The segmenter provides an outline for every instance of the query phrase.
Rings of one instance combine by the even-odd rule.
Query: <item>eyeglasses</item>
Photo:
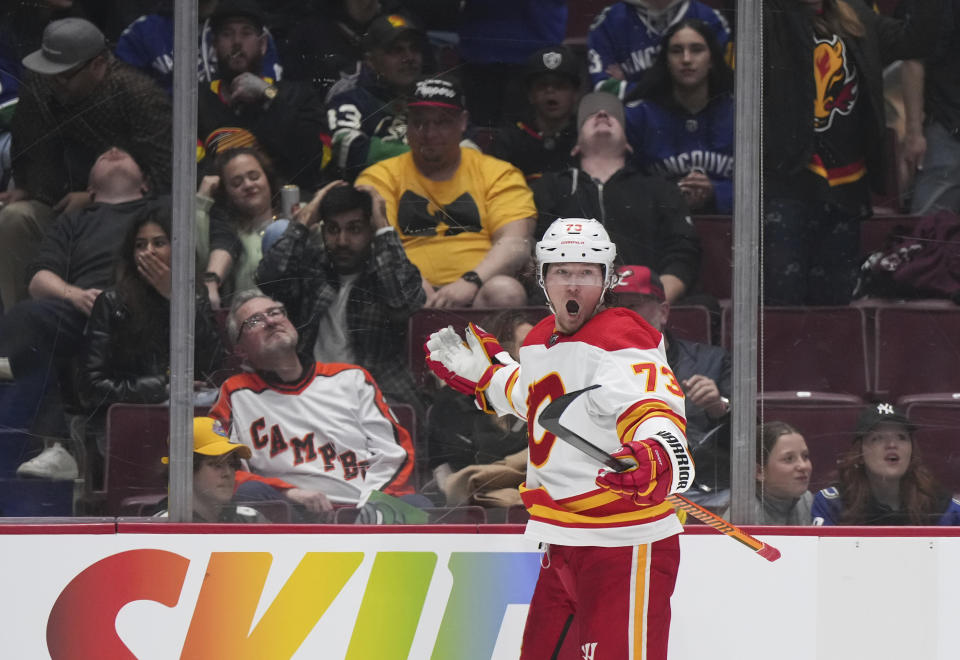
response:
[[[257,313],[251,316],[241,323],[237,338],[239,340],[245,330],[253,330],[259,326],[264,324],[269,320],[278,320],[281,318],[286,318],[287,314],[285,307],[280,305],[268,309],[263,312]]]

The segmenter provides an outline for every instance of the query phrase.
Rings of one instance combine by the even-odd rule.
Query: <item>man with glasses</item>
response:
[[[526,305],[526,292],[515,276],[529,263],[536,207],[521,172],[511,165],[460,144],[467,125],[467,115],[459,86],[451,80],[435,78],[417,81],[408,106],[407,139],[412,151],[377,163],[360,174],[356,184],[373,186],[386,202],[388,219],[398,232],[409,260],[420,269],[427,307],[514,307]]]
[[[298,334],[280,303],[254,290],[236,294],[227,319],[227,335],[250,370],[230,378],[222,385],[220,396],[210,414],[221,421],[233,440],[244,443],[252,452],[249,464],[252,472],[266,479],[289,499],[315,514],[335,507],[361,505],[374,490],[397,496],[413,494],[414,449],[408,432],[396,423],[371,375],[359,366],[340,363],[321,363],[297,352]],[[263,482],[251,482],[240,487],[240,499],[272,499],[262,495]]]
[[[51,22],[44,30],[42,47],[26,56],[22,63],[28,71],[20,90],[20,99],[11,124],[14,189],[0,193],[0,293],[5,309],[27,296],[26,266],[38,248],[44,230],[50,225],[57,214],[85,206],[91,201],[86,188],[88,174],[98,156],[111,146],[118,146],[133,156],[156,191],[168,191],[171,178],[171,108],[169,99],[151,79],[112,57],[102,32],[87,20],[68,18]]]

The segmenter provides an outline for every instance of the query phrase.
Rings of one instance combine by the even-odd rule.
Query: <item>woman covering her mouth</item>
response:
[[[922,462],[913,433],[918,427],[890,403],[876,403],[868,406],[861,412],[852,446],[838,461],[838,475],[834,485],[817,493],[812,507],[813,525],[960,525],[960,502],[939,484]]]

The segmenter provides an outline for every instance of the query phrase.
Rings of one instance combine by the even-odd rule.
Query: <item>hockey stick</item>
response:
[[[561,440],[575,447],[595,460],[617,472],[622,472],[628,469],[630,465],[617,460],[598,447],[561,424],[559,418],[574,399],[586,391],[600,386],[596,385],[565,394],[552,401],[541,413],[538,420],[541,426]],[[781,555],[778,549],[757,539],[715,514],[678,494],[668,495],[665,499],[694,517],[724,534],[740,542],[770,562],[776,561]]]

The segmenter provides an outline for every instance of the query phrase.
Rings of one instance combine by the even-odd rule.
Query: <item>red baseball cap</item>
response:
[[[616,294],[635,294],[651,296],[662,302],[666,301],[664,288],[658,274],[645,266],[631,265],[624,265],[616,269],[616,282],[610,290]]]

